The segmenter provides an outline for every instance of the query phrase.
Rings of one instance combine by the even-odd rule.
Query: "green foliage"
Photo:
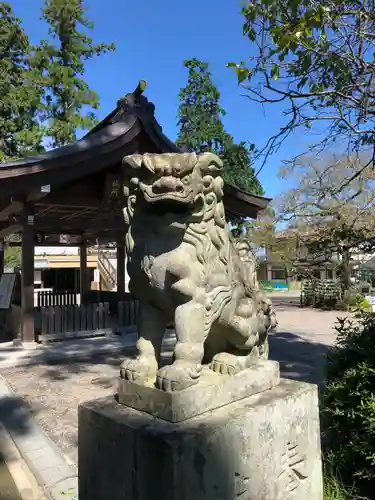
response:
[[[371,312],[371,306],[368,300],[360,293],[354,287],[344,291],[343,298],[343,303],[345,306],[346,310],[357,312]]]
[[[301,291],[302,287],[302,281],[298,281],[294,280],[288,283],[288,287],[290,291]]]
[[[315,280],[314,294],[315,294],[314,301],[315,299],[314,307],[320,308],[324,310],[330,310],[339,309],[341,306],[341,298],[342,292],[341,288],[340,283],[334,280]]]
[[[10,268],[19,267],[21,264],[21,246],[10,246],[6,243],[15,242],[20,242],[21,240],[20,236],[16,234],[11,234],[5,238],[4,264],[6,268]]]
[[[339,319],[336,327],[337,333],[337,345],[329,351],[326,374],[327,386],[322,398],[321,408],[324,433],[323,438],[325,453],[332,467],[338,471],[346,484],[354,484],[362,495],[372,495],[375,484],[375,351],[375,314],[369,313],[362,313],[359,319],[353,320],[346,318]]]
[[[224,160],[224,178],[226,182],[249,193],[262,195],[263,191],[251,165],[251,155],[254,150],[254,145],[247,146],[244,142],[236,144],[232,136],[226,132],[222,120],[226,113],[220,106],[220,92],[213,83],[207,64],[196,59],[183,61],[188,71],[188,81],[186,87],[182,89],[179,94],[180,104],[178,112],[178,123],[180,130],[177,144],[185,147],[190,151],[201,152],[210,151],[219,155]]]
[[[339,310],[346,309],[346,304],[343,303],[342,296],[342,288],[340,282],[333,280],[322,280],[314,278],[312,279],[306,279],[303,283],[301,291],[301,305],[307,307],[311,306],[325,310]]]
[[[19,267],[21,264],[21,248],[19,247],[10,247],[6,246],[5,248],[4,263],[6,268],[10,268]]]
[[[238,81],[246,86],[249,99],[264,104],[276,103],[284,107],[284,115],[289,118],[276,135],[269,139],[266,148],[268,153],[276,150],[282,140],[295,128],[312,128],[317,121],[323,121],[325,129],[320,147],[334,141],[345,140],[345,147],[359,148],[369,145],[374,146],[375,118],[375,82],[373,78],[373,56],[375,49],[375,27],[374,23],[375,5],[372,0],[327,0],[323,2],[314,0],[253,0],[247,2],[242,11],[244,18],[243,33],[251,41],[251,56],[249,65],[245,61],[227,64],[237,72]]]
[[[8,3],[0,2],[0,162],[13,159],[40,151],[43,131],[36,118],[40,103],[40,89],[30,66],[30,48],[28,38],[21,25],[21,21],[16,17]]]
[[[42,19],[48,23],[51,40],[42,40],[39,46],[35,47],[32,61],[35,68],[39,70],[39,77],[43,85],[43,105],[44,117],[48,122],[46,135],[52,139],[52,146],[59,146],[75,141],[77,130],[87,130],[96,124],[95,114],[91,111],[86,111],[86,107],[97,109],[99,105],[98,95],[89,87],[82,77],[85,71],[85,62],[95,56],[114,50],[114,44],[94,44],[92,39],[86,33],[93,28],[93,24],[85,17],[86,10],[83,0],[45,0],[44,7],[42,11]]]
[[[259,284],[260,289],[264,291],[265,292],[271,292],[273,291],[273,287],[271,281],[267,280],[261,280],[260,279]]]
[[[339,310],[350,311],[358,313],[365,312],[371,312],[372,309],[370,303],[360,291],[361,286],[353,286],[348,289],[343,289],[342,284],[336,280],[330,280],[308,279],[303,282],[303,286],[301,292],[301,306],[311,306],[327,310]]]
[[[360,296],[357,301],[356,306],[356,310],[360,312],[372,312],[372,307],[370,303],[365,297],[361,296]]]
[[[280,289],[290,289],[290,288],[289,284],[285,284],[285,280],[260,280],[259,283],[260,288],[264,291],[267,292],[280,291]]]
[[[178,112],[178,124],[180,128],[180,132],[177,142],[178,145],[183,145],[192,151],[200,152],[207,151],[221,152],[223,148],[223,144],[228,138],[221,119],[225,114],[219,103],[220,98],[220,94],[218,90],[211,80],[211,74],[208,69],[208,64],[195,59],[184,61],[184,65],[188,70],[188,81],[186,87],[182,89],[179,94],[180,104]]]
[[[264,193],[262,186],[254,174],[254,170],[251,165],[251,155],[254,149],[253,145],[248,146],[245,142],[240,142],[239,144],[235,144],[232,140],[228,140],[220,156],[224,163],[225,168],[224,173],[224,178],[225,182],[246,192],[255,195],[262,196]]]
[[[0,162],[10,160],[44,151],[43,138],[50,137],[52,146],[60,146],[75,140],[77,131],[91,128],[96,122],[95,115],[89,108],[98,109],[99,101],[97,94],[91,90],[82,77],[85,71],[85,62],[93,57],[114,49],[113,44],[94,44],[91,38],[85,34],[94,27],[85,16],[84,0],[45,0],[41,19],[48,23],[50,38],[33,47],[29,43],[28,37],[21,25],[21,20],[16,17],[8,3],[0,1]]]
[[[345,487],[343,484],[341,479],[336,476],[331,472],[326,472],[324,475],[324,500],[366,500],[366,498],[362,496],[358,496],[354,488],[352,487]]]

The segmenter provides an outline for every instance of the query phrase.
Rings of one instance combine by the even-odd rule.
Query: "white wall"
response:
[[[40,284],[42,283],[41,270],[37,269],[35,270],[34,271],[34,283],[36,284]]]
[[[70,246],[66,247],[60,246],[35,246],[35,256],[41,257],[42,256],[49,256],[70,255],[74,256],[75,255],[79,255],[79,247],[74,247]],[[129,278],[128,274],[126,270],[126,264],[125,266],[125,291],[128,292],[128,288]],[[117,267],[117,258],[109,258],[109,260],[116,270]],[[93,280],[97,281],[97,275]]]
[[[35,250],[35,255],[39,256],[48,255],[79,255],[79,247],[72,247],[54,246],[48,247],[50,246],[41,246],[37,247],[36,245]]]
[[[128,287],[130,279],[128,274],[127,271],[126,262],[126,258],[125,261],[125,292],[127,293],[129,292],[129,288]],[[109,260],[112,265],[116,270],[117,268],[117,259],[115,258],[109,258]]]

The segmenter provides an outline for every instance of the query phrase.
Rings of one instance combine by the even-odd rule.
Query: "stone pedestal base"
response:
[[[167,392],[157,389],[153,386],[140,385],[123,379],[119,379],[118,401],[125,405],[148,413],[155,417],[172,422],[179,422],[202,414],[272,388],[278,384],[280,380],[279,362],[267,360],[255,363],[248,369],[242,371],[235,375],[225,375],[214,373],[208,367],[204,367],[199,383],[181,391]]]
[[[169,422],[132,408],[120,404],[112,397],[85,403],[79,407],[79,500],[86,500],[319,500],[323,499],[317,390],[313,385],[282,379],[278,386],[178,423]]]

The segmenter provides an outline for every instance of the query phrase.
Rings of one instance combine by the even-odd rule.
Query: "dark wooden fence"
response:
[[[119,330],[124,329],[136,329],[139,308],[139,304],[138,300],[133,297],[131,298],[133,299],[124,301],[119,301],[117,305],[117,327]]]
[[[112,333],[112,329],[110,322],[109,308],[107,303],[99,303],[95,304],[89,304],[85,306],[72,305],[40,307],[40,333],[37,340],[44,342],[74,338],[84,337],[101,336]]]
[[[135,328],[137,321],[139,306],[139,300],[129,293],[121,293],[114,291],[88,291],[83,298],[83,303],[86,304],[96,302],[104,302],[108,303],[111,317],[116,317],[116,325],[118,330],[125,329],[131,329]]]
[[[77,294],[72,291],[48,291],[44,290],[44,291],[37,292],[37,307],[39,308],[43,307],[58,306],[77,305]]]
[[[114,333],[123,333],[136,330],[137,319],[139,306],[137,299],[132,298],[131,300],[119,301],[115,311],[111,311],[111,308],[107,302],[89,303],[82,305],[51,305],[47,307],[36,308],[35,312],[36,318],[37,340],[40,342],[49,342],[74,338],[78,338],[102,336]]]

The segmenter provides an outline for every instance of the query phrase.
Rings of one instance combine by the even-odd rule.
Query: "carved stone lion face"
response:
[[[157,154],[131,155],[124,158],[123,163],[126,175],[130,180],[130,184],[137,194],[142,196],[145,202],[152,204],[154,209],[164,211],[173,211],[194,206],[204,194],[210,191],[222,191],[223,183],[221,175],[222,171],[222,164],[220,159],[215,155],[207,153],[198,156],[194,153],[174,154]]]

